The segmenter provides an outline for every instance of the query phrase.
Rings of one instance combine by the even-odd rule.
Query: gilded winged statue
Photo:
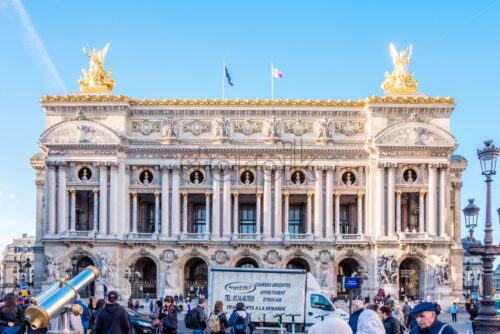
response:
[[[408,72],[408,66],[412,53],[412,45],[408,46],[405,50],[402,50],[398,53],[396,49],[392,43],[390,43],[390,49],[393,60],[394,69],[392,73],[386,72],[385,76],[385,80],[382,84],[382,88],[389,93],[415,93],[418,82],[413,79],[413,72]]]
[[[86,56],[90,58],[89,70],[82,69],[83,79],[81,76],[79,82],[81,85],[81,90],[85,92],[105,92],[112,91],[115,83],[111,76],[112,72],[111,70],[106,71],[103,67],[103,62],[110,46],[109,42],[101,51],[88,47],[88,53],[84,46],[83,51]]]

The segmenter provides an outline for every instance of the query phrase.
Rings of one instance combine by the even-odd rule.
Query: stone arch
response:
[[[258,264],[258,268],[264,268],[265,266],[262,260],[262,258],[253,253],[249,253],[245,254],[240,253],[240,254],[235,255],[232,259],[229,265],[231,267],[236,267],[236,264],[242,260],[246,258],[252,259],[253,260]]]
[[[422,253],[416,252],[418,253],[406,253],[402,255],[398,258],[398,284],[399,298],[403,299],[409,295],[415,298],[423,299],[425,296],[428,279],[427,275],[428,271],[428,266],[426,261],[426,257]],[[410,277],[402,277],[401,270],[408,270],[412,260],[418,265],[418,286],[418,290],[409,291],[405,288],[409,285],[407,284],[406,279],[414,282],[417,277],[417,275],[411,274],[410,273]],[[404,293],[400,292],[403,287],[405,289]],[[417,287],[412,287],[413,289],[417,288]]]
[[[338,296],[340,292],[338,289],[338,269],[342,261],[351,259],[357,262],[363,269],[363,273],[359,273],[360,280],[361,284],[361,289],[358,291],[361,296],[364,296],[366,291],[369,287],[369,279],[365,276],[370,276],[370,269],[367,259],[361,255],[355,252],[350,253],[344,252],[335,258],[333,265],[333,273],[335,288]]]
[[[182,278],[181,283],[181,289],[183,296],[188,297],[195,298],[197,288],[200,289],[200,294],[207,296],[208,292],[208,282],[210,270],[210,263],[206,257],[199,254],[193,254],[185,259],[185,261],[182,261],[182,265],[179,270]]]
[[[417,146],[434,147],[455,147],[456,141],[453,135],[437,126],[422,122],[416,121],[407,121],[394,124],[379,132],[375,137],[375,146],[408,146],[413,147]]]
[[[162,269],[161,263],[157,256],[150,252],[142,250],[139,251],[134,253],[128,258],[127,263],[125,269],[126,271],[133,263],[134,267],[140,260],[145,258],[149,259],[155,264],[156,268],[156,295],[157,297],[161,296],[160,290],[160,286]]]
[[[90,265],[95,267],[100,268],[100,258],[94,254],[87,250],[82,249],[78,249],[74,251],[67,254],[64,260],[66,270],[72,268],[71,258],[74,256],[77,258],[76,269],[77,274],[84,269]],[[96,289],[95,282],[93,282],[83,289],[80,290],[79,293],[82,298],[87,298],[93,295],[95,296]]]
[[[313,258],[307,254],[306,254],[302,252],[300,254],[298,253],[292,253],[285,257],[281,263],[281,268],[286,269],[289,262],[296,259],[304,261],[308,264],[310,271],[311,274],[316,277],[316,269],[317,269]]]
[[[101,261],[99,256],[85,249],[78,249],[68,253],[64,258],[62,262],[65,269],[70,268],[71,268],[71,257],[76,254],[77,258],[83,257],[87,257],[91,259],[93,263],[94,266],[100,269],[101,265]]]
[[[94,121],[81,119],[83,120],[69,120],[58,123],[52,126],[42,133],[40,137],[40,143],[43,145],[107,145],[117,146],[121,144],[121,140],[118,134],[108,127]]]

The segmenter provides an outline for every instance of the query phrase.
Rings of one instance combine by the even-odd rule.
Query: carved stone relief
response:
[[[329,250],[324,249],[319,252],[319,254],[315,258],[316,261],[322,264],[327,264],[332,261],[334,260],[334,259],[333,255],[331,255]]]
[[[62,264],[59,258],[60,257],[45,255],[45,279],[50,282],[52,282],[58,279],[61,279],[62,277],[63,272],[62,268]]]
[[[248,120],[244,120],[246,121],[234,121],[233,124],[233,132],[236,133],[241,133],[247,136],[251,135],[255,133],[259,133],[262,132],[262,123],[260,122],[256,122]]]
[[[151,121],[143,120],[141,121],[132,121],[131,124],[132,132],[139,133],[143,135],[149,135],[153,133],[159,133],[161,130],[161,122],[159,121]]]
[[[349,121],[351,120],[344,122],[335,122],[335,130],[337,133],[341,133],[345,135],[346,136],[351,136],[359,133],[363,133],[364,131],[364,124],[363,122],[353,121]]]
[[[178,257],[174,250],[169,248],[165,250],[164,250],[162,254],[160,256],[160,260],[161,260],[166,263],[171,263],[176,260],[178,259]]]
[[[284,129],[285,133],[288,133],[293,134],[296,136],[301,136],[304,134],[312,132],[312,123],[308,122],[304,122],[299,119],[296,119],[298,120],[284,122]]]
[[[266,141],[270,143],[274,143],[280,140],[281,139],[282,129],[281,120],[277,119],[273,116],[272,118],[265,121],[264,124],[263,131],[265,138]]]
[[[267,251],[266,255],[264,255],[263,260],[271,264],[275,264],[281,261],[283,259],[275,249],[272,249]]]
[[[230,133],[230,122],[227,120],[222,116],[221,117],[213,122],[213,127],[214,137],[219,141],[226,141],[229,139]]]
[[[383,255],[378,258],[377,264],[378,262],[378,271],[377,280],[379,285],[388,284],[397,284],[398,265],[395,256],[385,256]]]
[[[434,272],[433,275],[437,284],[442,285],[451,285],[449,258],[445,255],[441,255],[439,258],[438,262],[433,269]]]
[[[55,127],[44,134],[40,140],[41,144],[120,144],[120,139],[112,131],[92,121],[84,120],[78,120],[64,123]]]
[[[112,264],[112,256],[107,257],[106,255],[99,255],[101,265],[100,266],[100,270],[102,279],[107,283],[111,284],[113,281],[115,273],[115,267],[117,267]]]
[[[326,143],[332,140],[333,134],[333,130],[332,121],[327,119],[326,116],[324,119],[320,120],[317,121],[315,125],[316,136],[316,140],[320,143]]]
[[[174,118],[169,118],[165,120],[164,120],[163,124],[162,133],[164,139],[166,143],[171,144],[169,143],[174,143],[178,138],[180,133],[178,121],[173,119]]]
[[[213,254],[211,258],[213,262],[214,261],[219,264],[222,264],[228,261],[229,259],[229,257],[226,251],[218,249],[218,250],[215,251],[214,256]]]
[[[384,134],[381,138],[377,139],[377,144],[396,146],[399,145],[413,146],[417,145],[430,146],[451,146],[455,145],[455,141],[449,134],[439,133],[439,129],[436,129],[429,125],[419,122],[404,122],[403,124],[398,126]]]

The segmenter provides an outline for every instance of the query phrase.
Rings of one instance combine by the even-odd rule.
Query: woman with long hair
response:
[[[208,321],[208,331],[213,334],[223,334],[228,325],[228,321],[225,313],[223,310],[223,302],[221,301],[216,301],[215,305],[214,306],[214,310],[212,314],[210,314]],[[218,331],[215,329],[219,329]]]
[[[24,332],[24,313],[21,307],[17,303],[17,299],[14,293],[10,293],[5,296],[4,304],[0,310],[0,324],[2,328],[2,332],[6,334],[13,334],[20,333]]]
[[[167,296],[164,300],[164,306],[161,312],[160,321],[160,327],[162,327],[162,334],[177,334],[177,309],[174,303],[173,297]]]
[[[90,328],[92,333],[95,333],[94,329],[95,321],[99,312],[105,305],[105,301],[104,299],[100,299],[96,301],[95,302],[95,307],[92,311],[91,318],[89,324],[89,328]]]

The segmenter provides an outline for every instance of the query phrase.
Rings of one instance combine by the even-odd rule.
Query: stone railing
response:
[[[295,233],[297,234],[285,234],[283,238],[283,241],[288,244],[293,243],[310,243],[314,242],[314,237],[312,234],[308,234],[300,233],[301,234]]]
[[[133,240],[131,241],[138,240],[157,240],[158,238],[158,234],[156,233],[129,233],[128,238],[128,240]]]
[[[65,236],[65,237],[70,238],[76,238],[89,239],[93,239],[95,236],[94,231],[66,231]]]
[[[400,235],[400,239],[412,240],[415,239],[425,239],[426,237],[426,233],[424,232],[402,232]]]
[[[207,233],[181,233],[179,237],[179,240],[182,241],[206,241],[210,240],[210,235]]]
[[[261,240],[261,235],[256,233],[240,233],[238,234],[233,234],[232,236],[232,240],[235,241],[256,241]]]
[[[351,241],[354,240],[362,240],[362,235],[360,234],[341,234],[337,235],[337,240]]]

